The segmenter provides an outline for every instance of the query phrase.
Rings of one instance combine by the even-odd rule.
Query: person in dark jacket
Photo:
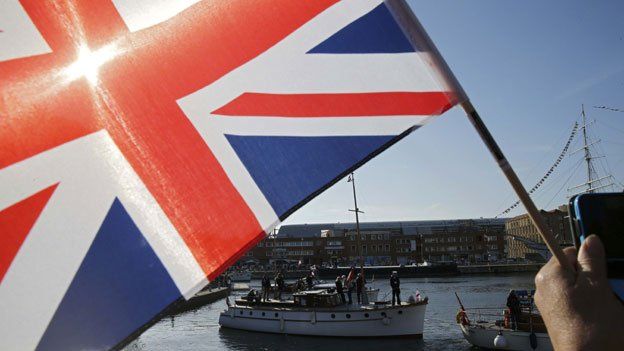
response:
[[[269,299],[269,292],[271,289],[271,284],[269,276],[266,274],[265,273],[262,279],[262,300],[264,301],[268,301]]]
[[[392,289],[392,306],[396,305],[395,304],[395,298],[398,305],[401,305],[400,292],[400,280],[396,271],[393,271],[390,278],[390,285]]]
[[[520,301],[516,294],[514,290],[511,290],[507,298],[506,306],[509,308],[511,324],[512,329],[516,330],[521,311],[520,306]]]
[[[347,291],[348,300],[348,304],[352,304],[352,295],[353,291],[355,288],[355,268],[356,267],[352,266],[346,279]]]
[[[312,272],[309,272],[305,279],[306,281],[307,290],[312,290],[314,283],[313,275]]]
[[[337,292],[340,296],[342,304],[345,304],[346,301],[343,288],[343,280],[344,276],[338,276],[335,281],[336,289]]]
[[[358,304],[361,304],[363,301],[362,294],[365,293],[365,281],[364,276],[360,273],[357,274],[356,283],[356,291]]]
[[[278,299],[281,300],[282,298],[282,292],[283,292],[285,287],[285,283],[284,278],[281,272],[279,273],[278,273],[275,279],[275,284],[277,285],[278,291]]]

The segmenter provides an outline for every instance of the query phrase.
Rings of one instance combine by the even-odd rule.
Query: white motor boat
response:
[[[535,307],[533,301],[534,291],[518,290],[514,292],[518,298],[521,307],[516,326],[512,325],[509,309],[491,308],[476,308],[466,310],[457,296],[461,308],[457,315],[456,320],[466,340],[473,345],[483,348],[499,350],[528,351],[552,351],[553,347],[547,332],[546,327],[539,312]]]
[[[467,341],[476,346],[483,348],[499,350],[530,351],[552,351],[553,349],[550,339],[547,333],[532,333],[536,336],[531,337],[532,332],[502,328],[491,323],[486,324],[460,325],[463,334]],[[531,344],[533,338],[535,347],[534,349]]]
[[[350,337],[390,337],[407,336],[421,338],[423,333],[425,311],[428,302],[427,298],[417,301],[412,297],[409,302],[404,302],[400,305],[393,306],[383,303],[361,305],[357,304],[350,305],[342,304],[337,293],[324,290],[313,290],[293,294],[293,300],[281,302],[273,300],[268,302],[236,300],[234,305],[230,306],[220,314],[219,324],[223,327],[252,331],[285,334],[319,336]]]

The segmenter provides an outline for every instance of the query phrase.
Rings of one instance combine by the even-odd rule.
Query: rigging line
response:
[[[614,179],[612,170],[608,158],[607,160],[605,149],[604,149],[602,144],[598,143],[596,146],[601,155],[605,157],[598,159],[599,166],[603,167],[602,168],[604,173],[610,176]]]
[[[578,122],[575,122],[569,137],[563,149],[554,163],[549,169],[545,175],[528,191],[528,194],[531,194],[537,190],[550,176],[559,165],[565,156],[578,130]],[[519,205],[520,200],[517,201],[495,217],[496,219],[500,216],[509,212]]]
[[[624,113],[624,110],[616,108],[614,108],[606,106],[592,106],[597,109],[602,109],[609,110],[615,112],[619,112]]]
[[[549,154],[544,153],[541,159],[536,163],[534,165],[531,169],[526,177],[527,179],[533,177],[539,167],[548,158]],[[513,191],[509,190],[507,195],[504,200],[501,201],[500,204],[495,207],[497,213],[503,209],[506,203],[510,202],[514,199],[516,194]],[[550,145],[554,150],[554,146],[558,145],[563,140],[565,140],[566,132],[567,131],[563,130],[562,131],[555,140],[557,140]],[[580,118],[576,118],[573,123],[578,123]],[[574,144],[577,140],[579,139],[575,139]]]
[[[534,201],[542,203],[542,199],[553,191],[556,186],[562,181],[564,177],[570,174],[570,172],[576,172],[579,166],[585,160],[581,158],[576,160],[573,164],[562,170],[558,172],[551,178],[549,183],[543,186],[538,194],[534,196]]]
[[[603,142],[615,144],[624,145],[624,142],[616,141],[614,141],[606,139],[602,139]]]
[[[572,164],[564,170],[560,171],[554,178],[552,178],[550,183],[546,185],[541,189],[540,193],[535,196],[535,201],[540,202],[545,201],[547,197],[560,183],[567,176],[572,172],[577,171],[578,165],[582,163],[585,159],[579,158]]]
[[[611,130],[617,131],[624,134],[624,129],[621,129],[608,124],[601,120],[595,120],[599,123],[602,124],[606,127],[607,127]]]
[[[544,207],[545,208],[547,208],[563,189],[568,183],[572,177],[575,173],[578,168],[582,163],[580,162],[578,162],[575,168],[570,174],[569,176],[559,189],[555,194]]]

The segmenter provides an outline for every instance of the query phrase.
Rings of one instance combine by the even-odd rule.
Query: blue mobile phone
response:
[[[575,234],[575,241],[578,247],[591,233],[599,236],[605,247],[607,263],[607,274],[613,289],[620,299],[624,301],[624,193],[595,193],[593,194],[581,194],[571,199],[571,205],[570,217]]]

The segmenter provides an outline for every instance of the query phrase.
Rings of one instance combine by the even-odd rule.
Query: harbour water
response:
[[[224,299],[196,310],[162,320],[143,333],[140,337],[125,348],[126,351],[169,350],[215,350],[247,351],[270,350],[298,351],[321,350],[351,350],[355,351],[378,350],[470,350],[471,346],[464,339],[455,322],[455,316],[459,306],[453,292],[458,292],[466,308],[501,306],[501,314],[509,289],[534,289],[534,273],[518,273],[504,275],[468,275],[439,278],[406,278],[401,280],[402,296],[405,298],[417,290],[429,298],[423,339],[366,339],[322,338],[258,333],[220,328],[218,324],[218,314],[226,308]],[[381,289],[380,298],[390,292],[388,279],[378,277],[375,281],[368,284]],[[259,286],[261,282],[253,280],[251,286]]]

